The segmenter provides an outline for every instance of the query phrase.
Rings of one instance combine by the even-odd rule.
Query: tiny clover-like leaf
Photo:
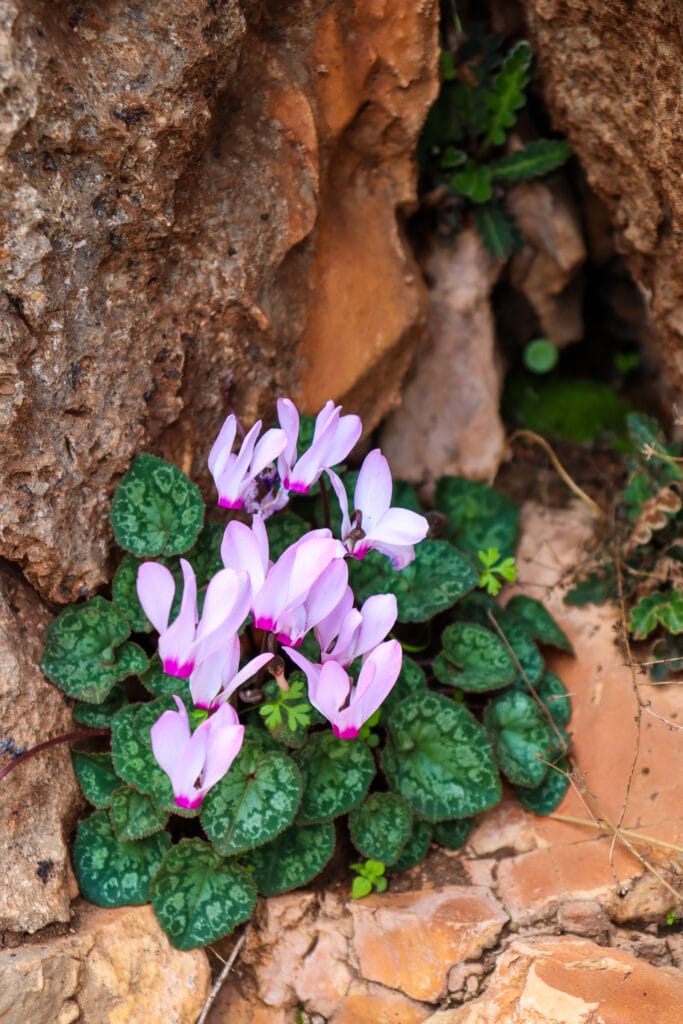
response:
[[[501,770],[513,784],[533,788],[541,784],[548,771],[548,763],[556,754],[556,738],[548,722],[532,697],[517,691],[510,691],[495,699],[487,708],[484,715],[484,722],[494,738],[495,750]]]
[[[525,595],[516,595],[507,602],[505,611],[516,616],[522,621],[527,632],[531,638],[543,644],[547,644],[572,653],[573,649],[571,642],[540,601]]]
[[[183,840],[168,852],[152,881],[150,889],[151,901],[160,924],[174,946],[181,950],[187,950],[213,942],[233,931],[236,926],[251,917],[256,901],[256,888],[249,872],[234,862],[220,857],[209,844],[199,839]]]
[[[655,592],[644,597],[631,609],[629,624],[629,629],[637,640],[645,639],[660,625],[670,633],[676,635],[683,632],[683,593],[674,590],[669,592]]]
[[[141,557],[181,554],[193,546],[202,528],[204,517],[204,506],[199,489],[180,469],[152,455],[137,455],[118,487],[112,502],[111,519],[117,543],[126,550]]]
[[[109,807],[113,791],[121,786],[121,781],[115,773],[111,756],[108,754],[88,753],[72,750],[71,755],[75,773],[84,795],[89,802],[99,809]]]
[[[368,895],[372,892],[372,882],[366,877],[362,875],[359,875],[353,879],[351,891],[351,895],[353,900],[361,899]]]
[[[146,904],[149,900],[150,881],[160,866],[163,856],[172,841],[167,833],[161,832],[144,839],[122,842],[117,839],[106,810],[99,810],[80,823],[73,849],[73,862],[81,896],[98,906],[107,907]]]
[[[438,479],[435,497],[435,508],[447,516],[448,539],[459,548],[476,557],[478,551],[496,547],[502,557],[514,556],[519,530],[519,512],[512,501],[486,484],[457,477],[448,476]]]
[[[397,861],[387,869],[391,873],[407,870],[422,861],[428,852],[432,837],[433,826],[424,821],[414,819],[412,833]]]
[[[516,677],[516,668],[508,650],[497,635],[477,623],[457,622],[447,627],[442,636],[443,652],[434,661],[434,673],[440,681],[468,691],[483,691],[501,688],[511,683]]]
[[[303,786],[300,773],[291,758],[284,753],[265,753],[254,741],[246,741],[228,773],[208,793],[203,803],[201,817],[202,827],[218,852],[225,856],[239,853],[270,841],[291,825],[300,803]]]
[[[306,740],[308,727],[313,724],[324,720],[311,706],[307,697],[305,678],[301,672],[296,671],[290,674],[288,691],[281,690],[274,679],[268,680],[264,686],[264,693],[270,699],[259,708],[259,713],[274,739],[292,748],[301,747]]]
[[[121,841],[127,841],[145,838],[163,829],[168,821],[168,813],[157,809],[149,796],[129,787],[125,786],[114,790],[111,799],[111,806],[109,812],[116,836]]]
[[[394,686],[385,700],[381,708],[381,719],[383,723],[403,699],[414,693],[426,690],[427,683],[424,671],[418,663],[404,654],[400,674]]]
[[[393,790],[406,799],[417,815],[432,822],[458,817],[469,817],[497,803],[501,795],[501,786],[491,745],[484,729],[464,706],[435,693],[428,692],[407,698],[394,711],[388,722],[389,737],[382,758],[382,768]]]
[[[440,845],[449,850],[457,850],[465,843],[471,832],[474,824],[474,819],[470,818],[458,819],[440,822],[434,825],[433,834],[434,840]]]
[[[555,765],[550,767],[546,776],[539,786],[533,789],[516,786],[515,793],[520,804],[525,809],[539,815],[547,815],[553,812],[562,801],[569,786],[569,774],[570,767],[566,758],[562,758]]]
[[[137,645],[126,641],[131,631],[126,615],[113,604],[99,596],[82,605],[67,607],[48,627],[46,642],[41,662],[41,669],[70,696],[92,703],[104,701],[115,683],[131,675],[141,674],[147,666],[147,657]]]
[[[265,896],[274,896],[303,886],[321,872],[333,855],[335,843],[334,827],[330,822],[302,827],[292,826],[271,842],[250,852],[248,858],[258,890]]]
[[[322,732],[310,736],[304,746],[294,754],[294,759],[302,774],[304,782],[304,792],[297,822],[302,825],[328,821],[348,811],[362,801],[375,774],[375,766],[372,754],[362,741],[337,739],[331,732]]]
[[[412,832],[412,814],[406,802],[396,795],[388,793],[374,793],[368,797],[362,805],[352,810],[349,815],[349,826],[353,843],[362,855],[370,859],[367,864],[381,863],[383,873],[385,864],[392,864],[398,859]]]
[[[566,688],[557,675],[551,672],[546,672],[535,686],[536,695],[543,701],[554,721],[560,725],[567,725],[571,717],[571,702]]]
[[[115,715],[125,706],[129,703],[125,681],[121,681],[113,687],[104,701],[100,703],[93,703],[77,700],[72,712],[74,721],[80,724],[95,728],[109,728]]]
[[[350,571],[350,581],[357,598],[361,602],[374,593],[395,593],[397,600],[399,621],[425,621],[454,604],[476,586],[478,577],[466,557],[447,542],[425,540],[415,547],[416,556],[413,562],[398,572],[393,570],[387,558],[374,551],[369,552],[362,561],[351,560]]]

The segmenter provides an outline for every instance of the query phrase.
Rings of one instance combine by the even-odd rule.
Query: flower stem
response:
[[[56,745],[67,742],[74,742],[86,738],[108,734],[110,730],[103,728],[86,728],[57,736],[43,742],[22,753],[15,758],[0,771],[0,781],[21,763],[35,756],[44,750]]]

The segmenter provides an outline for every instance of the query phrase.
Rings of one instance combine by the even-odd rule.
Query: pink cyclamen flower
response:
[[[249,492],[256,477],[280,455],[287,443],[286,433],[280,429],[268,429],[257,443],[262,424],[260,420],[256,422],[243,439],[239,452],[234,454],[232,450],[237,430],[237,421],[234,414],[229,414],[209,454],[208,467],[214,479],[219,496],[218,504],[223,507],[234,509],[242,508],[246,496]]]
[[[375,648],[384,640],[397,620],[397,598],[391,594],[370,596],[365,602],[360,611],[353,607],[353,592],[347,588],[342,601],[325,619],[319,622],[314,631],[321,649],[321,662],[333,660],[342,665],[348,665],[356,658],[366,654]]]
[[[260,654],[249,661],[241,670],[239,669],[240,651],[239,637],[235,635],[227,643],[211,653],[197,665],[190,677],[190,690],[193,702],[196,707],[212,710],[225,703],[236,690],[272,659],[272,653]]]
[[[236,520],[231,521],[226,527],[221,546],[221,557],[224,567],[239,571],[245,571],[250,579],[252,591],[252,599],[259,593],[264,583],[266,575],[271,564],[269,560],[269,541],[263,519],[254,514],[251,527]]]
[[[313,664],[298,651],[287,648],[287,653],[307,675],[309,701],[332,725],[334,735],[341,739],[353,739],[358,735],[362,726],[379,708],[394,686],[400,672],[402,663],[402,650],[399,641],[391,640],[381,644],[365,657],[355,686],[344,668],[335,661],[328,661],[321,665]]]
[[[376,549],[390,558],[395,569],[403,568],[415,558],[414,545],[426,537],[430,525],[425,517],[407,509],[391,507],[392,481],[389,465],[379,449],[375,449],[366,456],[360,469],[354,493],[354,511],[350,518],[348,499],[342,480],[331,470],[327,470],[330,481],[339,501],[342,514],[342,539],[349,554],[361,560],[370,549]]]
[[[189,563],[181,557],[180,561],[184,582],[183,594],[179,614],[169,626],[169,620],[175,594],[176,584],[172,574],[165,566],[152,562],[143,563],[138,570],[137,583],[137,594],[144,612],[159,633],[159,654],[165,673],[181,678],[189,678],[198,662],[207,657],[226,638],[237,631],[249,612],[251,589],[248,574],[230,569],[221,570],[210,581],[205,596],[202,617],[198,621],[196,576]]]
[[[339,463],[347,456],[360,437],[362,426],[360,418],[355,415],[341,416],[341,406],[336,406],[330,399],[316,417],[312,444],[297,461],[297,443],[299,431],[299,413],[290,399],[279,399],[277,403],[278,418],[286,436],[286,443],[278,460],[278,468],[284,489],[298,493],[307,493],[320,476],[323,470]]]
[[[208,790],[226,774],[241,749],[244,737],[244,726],[240,724],[237,714],[229,704],[224,704],[192,732],[187,710],[181,699],[174,695],[177,711],[169,710],[163,713],[150,730],[152,749],[156,760],[169,777],[172,784],[176,805],[190,810],[199,806]]]

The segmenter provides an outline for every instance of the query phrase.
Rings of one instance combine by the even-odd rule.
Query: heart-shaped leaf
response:
[[[399,857],[412,832],[413,816],[406,802],[394,794],[377,792],[369,796],[360,807],[353,809],[349,815],[349,826],[353,843],[363,856],[387,865],[393,864]]]
[[[532,697],[522,692],[510,691],[495,699],[485,711],[484,720],[494,738],[496,753],[501,770],[513,784],[533,788],[541,784],[548,771],[548,763],[556,753],[556,738],[548,722]]]
[[[162,831],[148,838],[129,842],[119,842],[114,833],[112,825],[106,810],[98,810],[79,825],[73,851],[73,863],[81,895],[98,906],[113,907],[128,905],[142,905],[149,901],[150,881],[160,866],[163,857],[171,842],[170,836]]]
[[[220,857],[209,844],[199,839],[183,840],[167,853],[151,884],[151,901],[160,924],[174,946],[181,950],[187,950],[214,942],[233,931],[236,926],[251,917],[256,901],[256,888],[249,872],[234,862]]]
[[[120,787],[121,781],[115,773],[111,756],[105,753],[88,753],[72,750],[71,755],[75,773],[84,795],[89,802],[99,809],[109,807],[113,791]]]
[[[572,644],[541,602],[525,595],[516,595],[508,601],[505,611],[517,616],[522,622],[527,632],[531,638],[543,644],[547,644],[569,652],[573,653]]]
[[[382,758],[382,768],[393,789],[406,799],[417,815],[432,822],[459,817],[469,817],[497,803],[501,796],[501,787],[492,748],[485,731],[464,706],[437,694],[429,692],[406,698],[388,719],[389,736]]]
[[[75,722],[92,728],[110,728],[114,717],[121,709],[129,703],[125,681],[121,681],[114,685],[106,699],[100,703],[92,703],[84,701],[76,701],[72,713]]]
[[[141,564],[139,560],[132,555],[126,553],[115,574],[112,586],[112,596],[116,606],[126,614],[133,632],[151,632],[153,627],[144,612],[138,598],[136,586],[138,570]]]
[[[70,696],[93,703],[99,703],[105,699],[117,681],[144,671],[147,665],[147,657],[136,644],[125,642],[130,633],[130,626],[126,615],[113,604],[100,597],[96,597],[84,604],[65,608],[48,628],[45,647],[41,661],[41,669]]]
[[[178,692],[180,688],[184,687],[188,684],[174,676],[170,676],[164,672],[161,661],[156,653],[151,660],[147,669],[140,677],[140,681],[149,693],[156,697],[168,696]]]
[[[385,721],[402,700],[414,693],[426,690],[427,686],[426,676],[421,666],[411,658],[404,654],[401,670],[397,681],[382,705],[382,720]]]
[[[527,683],[534,685],[540,680],[545,668],[544,659],[521,620],[505,610],[494,615],[495,620],[502,631],[521,669],[516,672],[515,684],[524,691],[527,687]]]
[[[335,843],[334,827],[330,822],[303,827],[295,826],[288,829],[273,841],[250,852],[249,861],[259,892],[266,896],[274,896],[303,886],[321,872],[333,855]]]
[[[426,855],[429,849],[432,837],[433,826],[424,821],[413,819],[413,830],[398,860],[386,870],[389,872],[394,873],[406,870],[420,863]]]
[[[478,577],[467,558],[447,542],[426,540],[417,545],[415,560],[400,571],[395,571],[386,557],[373,551],[369,552],[362,561],[350,560],[350,582],[357,597],[361,602],[374,593],[395,593],[397,600],[399,621],[426,621],[438,613],[450,607],[477,585]]]
[[[435,508],[446,515],[448,522],[448,538],[459,548],[476,557],[479,550],[498,549],[502,558],[513,556],[516,548],[519,530],[519,512],[512,501],[484,483],[446,475],[438,480],[435,497]]]
[[[545,778],[538,787],[531,789],[516,786],[515,791],[517,798],[524,809],[539,815],[549,815],[560,805],[569,786],[568,773],[570,769],[567,760],[563,758],[558,762],[556,768],[550,768]]]
[[[434,672],[441,682],[454,685],[464,690],[479,692],[501,688],[512,682],[516,674],[516,668],[508,650],[498,636],[488,629],[475,623],[457,622],[447,627],[442,635],[443,653],[434,660]]]
[[[155,806],[151,798],[129,787],[125,786],[114,790],[111,799],[111,806],[109,812],[116,836],[121,841],[126,841],[142,839],[162,830],[168,822],[168,813],[158,810]]]
[[[473,828],[474,819],[458,819],[440,822],[434,825],[433,834],[434,840],[440,845],[450,850],[457,850],[465,843]]]
[[[204,830],[218,852],[225,856],[242,852],[270,841],[291,824],[300,803],[303,787],[300,773],[293,761],[284,753],[265,753],[257,743],[245,742],[238,757],[227,774],[207,795],[202,806],[201,821]]]
[[[546,706],[555,722],[561,725],[567,725],[571,717],[571,702],[565,686],[556,674],[547,671],[535,687],[536,693]]]
[[[365,743],[359,740],[339,740],[330,732],[322,732],[310,736],[305,745],[293,755],[302,775],[304,783],[304,793],[297,820],[298,824],[304,825],[328,821],[348,811],[362,801],[375,774],[374,758]]]
[[[198,487],[178,468],[148,453],[136,457],[115,492],[111,512],[111,519],[117,544],[139,557],[180,554],[192,547],[202,528],[204,516],[204,505]]]

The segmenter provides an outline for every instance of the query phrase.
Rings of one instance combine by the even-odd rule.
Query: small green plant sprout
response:
[[[288,690],[278,689],[277,699],[261,704],[259,712],[266,726],[272,733],[283,726],[283,715],[285,716],[287,728],[292,732],[300,728],[306,729],[311,723],[311,715],[312,709],[305,695],[306,686],[303,680],[299,679],[293,681]]]
[[[671,927],[675,925],[679,920],[679,912],[675,909],[670,909],[666,916],[666,924]]]
[[[518,574],[518,568],[513,557],[502,558],[499,549],[492,547],[485,550],[478,550],[478,557],[484,568],[479,578],[478,586],[492,596],[497,596],[502,588],[502,580],[514,583]]]
[[[549,340],[545,338],[535,338],[525,346],[523,354],[523,361],[526,368],[530,371],[537,374],[544,374],[549,372],[556,366],[559,356],[557,347]]]
[[[353,881],[351,894],[353,899],[361,899],[367,896],[374,890],[378,893],[384,892],[387,888],[387,881],[385,877],[385,865],[380,861],[369,859],[362,863],[355,863],[351,865],[351,869],[358,874]]]
[[[363,725],[359,733],[359,739],[363,741],[372,749],[378,746],[380,741],[379,737],[372,729],[380,723],[381,711],[377,710]]]

